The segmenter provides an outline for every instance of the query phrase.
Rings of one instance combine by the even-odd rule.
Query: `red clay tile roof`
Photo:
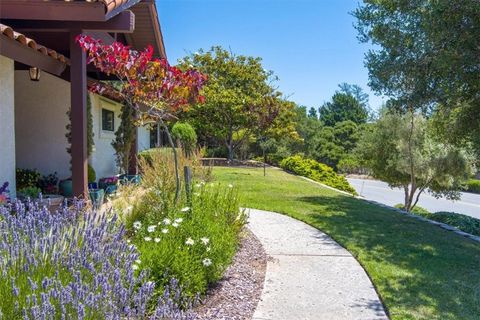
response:
[[[37,44],[33,39],[29,38],[22,34],[15,31],[10,27],[6,25],[0,23],[0,34],[2,34],[13,40],[14,40],[23,45],[39,52],[45,55],[64,63],[68,63],[68,59],[63,55],[58,53],[54,50],[49,49],[44,46]]]
[[[108,13],[121,6],[128,3],[128,2],[132,2],[134,4],[138,2],[139,1],[131,0],[75,0],[73,1],[101,2],[105,5],[106,9],[106,13]],[[64,0],[56,0],[59,1],[66,1]]]

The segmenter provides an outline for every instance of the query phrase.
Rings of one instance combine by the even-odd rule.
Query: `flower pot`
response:
[[[47,195],[43,195],[42,203],[43,203],[48,206],[48,208],[50,212],[54,212],[61,207],[65,198],[63,196],[55,194],[45,194]]]
[[[71,178],[66,180],[64,180],[60,181],[59,186],[60,194],[66,197],[73,197],[73,186]]]
[[[97,209],[103,204],[104,200],[105,191],[102,189],[90,189],[89,192],[89,196],[92,202],[93,207],[96,209]]]
[[[139,184],[141,180],[141,179],[140,175],[120,175],[119,178],[122,184],[129,184],[127,183],[135,184]]]

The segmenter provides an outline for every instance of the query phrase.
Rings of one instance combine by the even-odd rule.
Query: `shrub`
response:
[[[365,170],[360,163],[355,157],[351,156],[347,156],[346,158],[341,159],[338,163],[337,168],[338,172],[346,174],[361,174],[365,173]]]
[[[284,169],[295,174],[303,176],[340,190],[348,192],[354,195],[357,194],[355,190],[343,176],[336,174],[332,168],[326,165],[311,159],[305,159],[299,155],[295,155],[287,158],[281,161],[280,166]]]
[[[480,236],[480,219],[475,218],[465,215],[457,213],[451,212],[437,212],[432,215],[429,218],[433,220],[447,224],[455,227],[462,231],[479,236]]]
[[[432,213],[425,209],[421,207],[416,206],[412,211],[413,214],[419,215],[431,220],[447,224],[457,228],[462,231],[479,236],[480,236],[480,219],[475,218],[465,215],[459,213],[451,212],[438,212]],[[403,204],[398,204],[394,206],[397,208],[403,209]]]
[[[24,198],[29,198],[34,199],[38,198],[40,194],[43,191],[39,188],[34,186],[30,187],[28,187],[22,188],[18,190],[18,195]]]
[[[184,296],[192,297],[206,292],[208,286],[220,279],[225,269],[230,263],[235,253],[240,231],[246,221],[245,215],[240,212],[238,197],[234,188],[199,182],[192,186],[190,200],[183,189],[178,206],[174,204],[175,183],[173,173],[173,166],[171,162],[161,160],[165,155],[153,152],[151,162],[141,161],[142,181],[140,186],[125,186],[120,189],[120,193],[129,197],[120,197],[114,200],[114,207],[122,209],[129,236],[140,252],[140,268],[151,271],[151,277],[160,287],[169,282],[171,277],[176,278],[182,286]],[[194,176],[197,181],[199,169],[194,167]],[[184,163],[189,160],[181,157],[179,162]]]
[[[417,205],[411,210],[411,213],[423,216],[428,218],[431,214],[431,212],[424,208]],[[398,204],[393,207],[398,208],[404,210],[404,205],[402,204]]]
[[[479,193],[480,195],[480,180],[476,179],[470,179],[469,181],[468,179],[466,186],[465,191],[475,193]]]
[[[37,170],[33,169],[21,169],[17,168],[16,171],[16,185],[17,189],[21,189],[29,187],[35,187],[37,186],[40,179],[41,175]]]
[[[174,281],[165,285],[170,289],[160,294],[157,305],[154,296],[155,283],[148,281],[148,273],[135,271],[133,267],[138,259],[138,253],[134,246],[127,244],[124,226],[113,216],[85,211],[78,202],[70,209],[64,208],[55,214],[51,214],[45,207],[41,207],[36,203],[30,202],[26,204],[16,203],[14,208],[0,207],[0,275],[0,318],[6,319],[143,319],[150,314],[158,315],[157,319],[163,319],[162,315],[170,319],[181,319],[188,318],[189,314],[182,311],[174,300],[180,289]]]
[[[197,141],[197,137],[196,133],[194,129],[189,123],[176,122],[172,129],[172,138],[178,142],[184,150],[187,156],[191,155],[195,149]]]

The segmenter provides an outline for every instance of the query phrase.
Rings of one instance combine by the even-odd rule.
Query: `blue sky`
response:
[[[279,89],[292,100],[302,105],[318,107],[332,96],[339,83],[345,82],[360,85],[370,96],[370,105],[375,110],[382,104],[382,99],[374,95],[368,88],[368,72],[363,63],[364,55],[370,46],[357,42],[357,33],[353,26],[355,20],[349,13],[358,6],[358,0],[157,0],[157,6],[168,58],[173,65],[178,59],[201,48],[207,49],[214,45],[219,45],[231,49],[234,53],[262,57],[265,68],[273,71],[280,79],[278,83]]]

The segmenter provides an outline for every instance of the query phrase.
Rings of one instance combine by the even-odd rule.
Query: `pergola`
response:
[[[86,65],[86,54],[74,40],[80,34],[88,34],[108,44],[118,40],[135,48],[142,49],[148,44],[153,44],[155,56],[166,58],[163,41],[154,0],[48,0],[0,0],[0,24],[11,27],[11,31],[26,37],[30,42],[25,45],[18,41],[11,41],[15,36],[10,37],[0,32],[0,53],[15,60],[16,69],[36,67],[69,81],[71,86],[72,179],[74,196],[86,196],[88,191],[87,166],[87,82],[94,80],[116,80],[103,74],[93,67]],[[31,49],[37,42],[42,44],[45,51]],[[65,59],[52,59],[53,52]]]

